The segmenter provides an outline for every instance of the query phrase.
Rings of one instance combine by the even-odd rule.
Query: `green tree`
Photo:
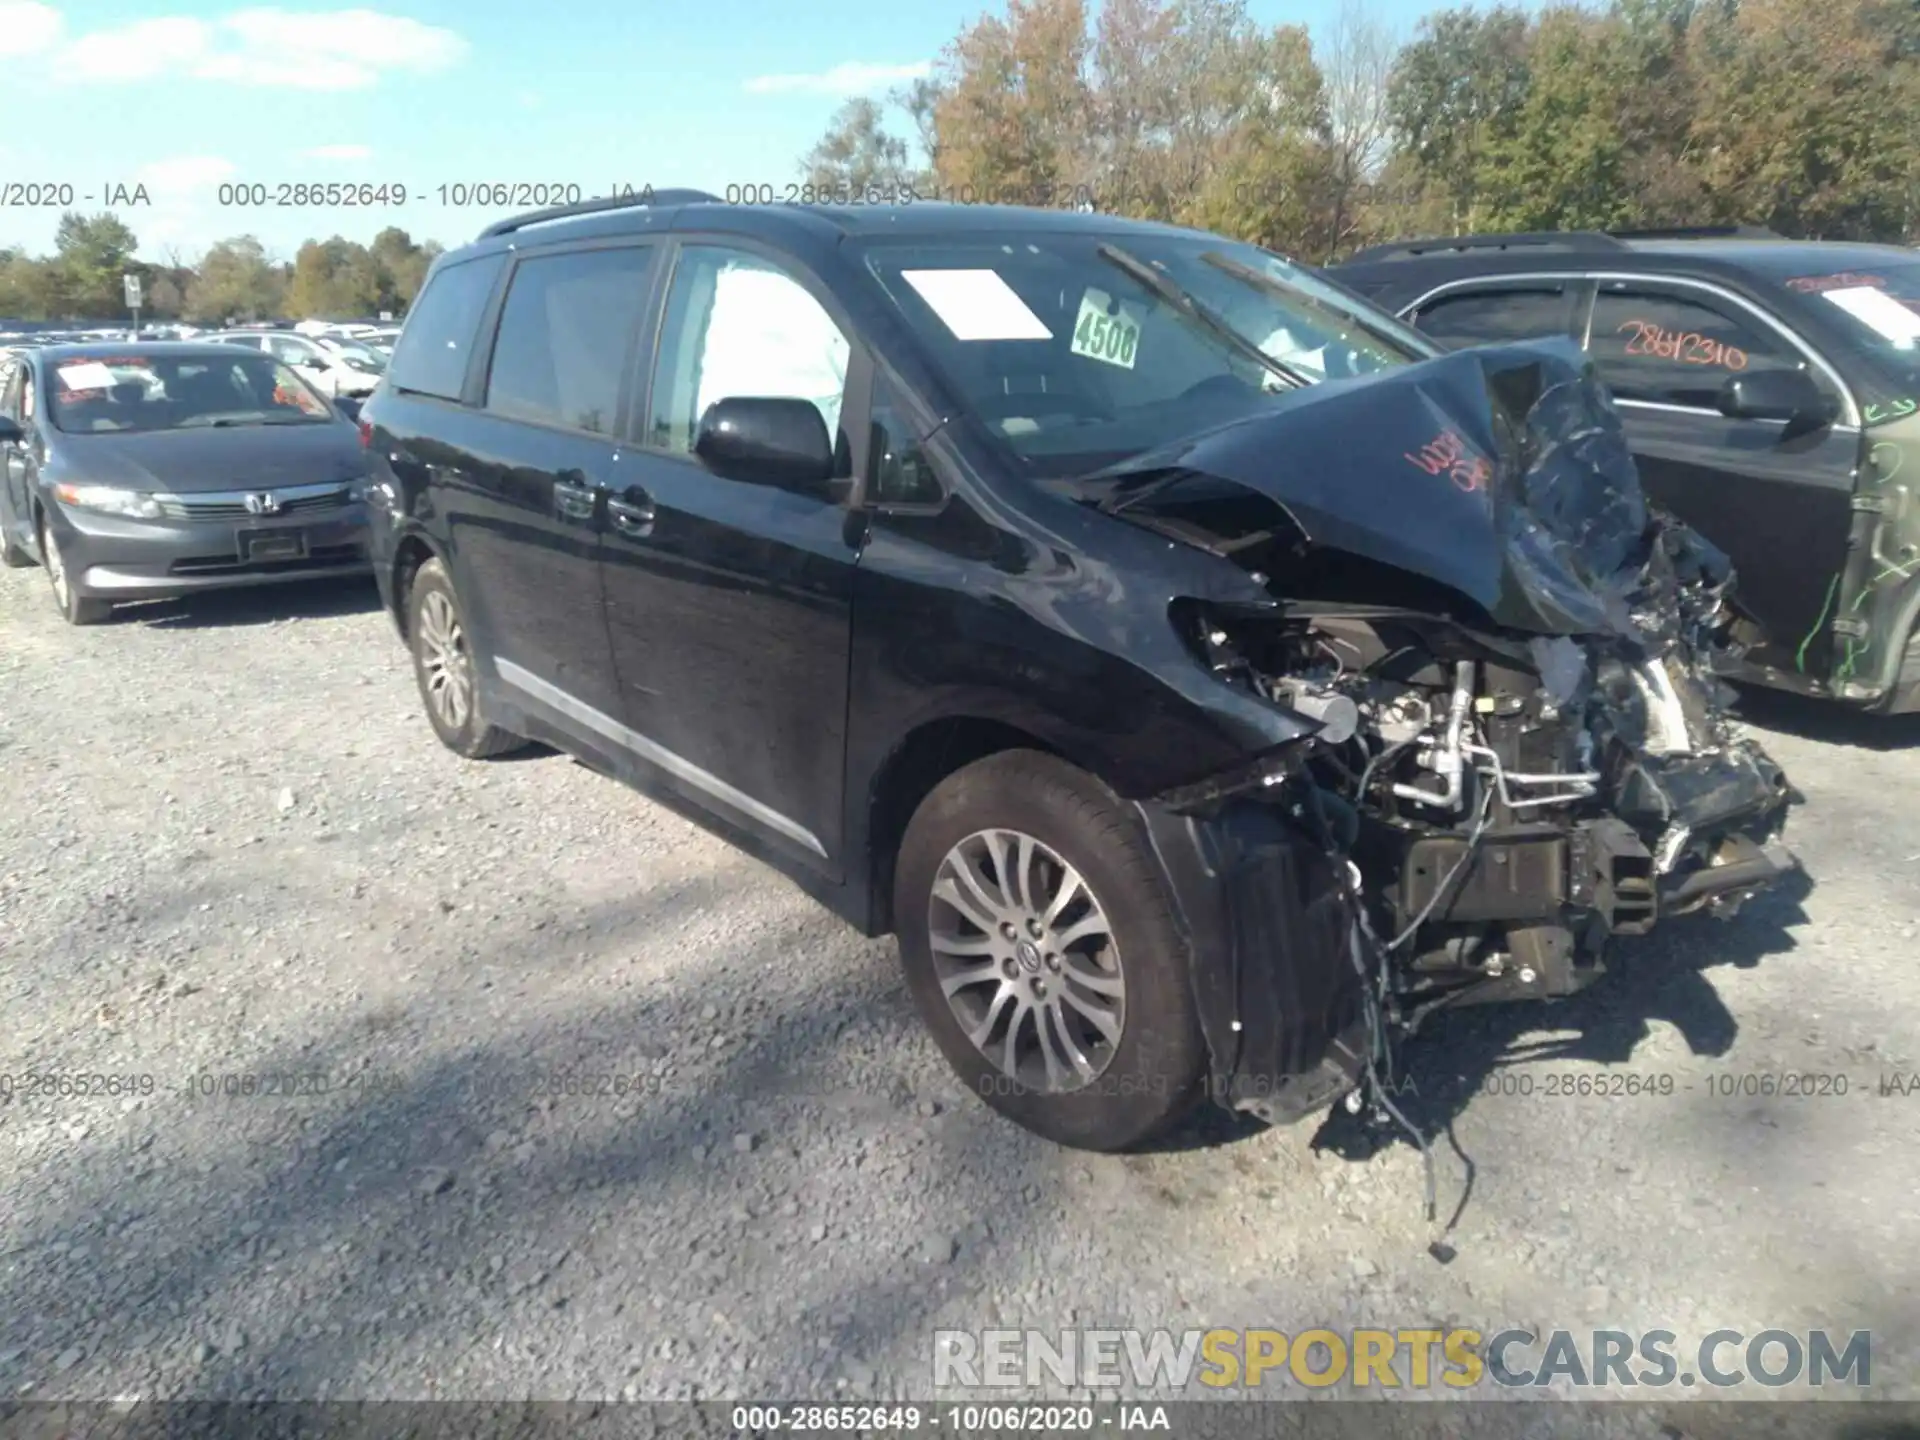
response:
[[[281,270],[269,260],[263,246],[254,236],[246,235],[215,243],[202,258],[185,292],[183,314],[194,322],[221,325],[232,321],[253,321],[278,317],[283,311],[286,282]]]
[[[376,279],[376,311],[403,312],[418,292],[431,262],[441,251],[436,243],[416,244],[407,231],[396,227],[387,227],[377,234],[369,248]]]
[[[1620,21],[1571,7],[1558,7],[1537,18],[1528,48],[1527,90],[1479,157],[1475,193],[1485,201],[1485,222],[1490,228],[1520,230],[1605,229],[1629,226],[1637,217],[1640,202],[1627,182],[1628,158],[1644,138],[1622,126],[1622,77],[1613,62],[1625,58]]]
[[[1716,6],[1696,18],[1689,37],[1699,86],[1691,135],[1708,201],[1717,218],[1764,223],[1786,233],[1822,238],[1898,238],[1911,226],[1915,176],[1920,173],[1920,88],[1912,4],[1897,7],[1878,0],[1741,0],[1737,6]]]
[[[917,177],[910,161],[908,143],[887,131],[885,111],[881,103],[869,97],[856,97],[845,102],[832,116],[826,133],[801,161],[801,171],[810,186],[831,191],[894,193],[910,187]]]
[[[305,317],[350,317],[378,313],[381,296],[380,266],[368,248],[336,235],[325,241],[310,241],[302,245],[295,259],[291,281],[287,290],[286,307],[292,314]]]
[[[1503,4],[1487,10],[1451,9],[1424,18],[1418,38],[1403,49],[1395,65],[1388,100],[1396,131],[1422,178],[1446,199],[1453,228],[1467,230],[1485,225],[1484,171],[1489,150],[1509,138],[1528,89],[1529,16],[1523,11]]]
[[[133,257],[139,243],[133,231],[115,215],[106,212],[90,217],[73,210],[63,215],[56,229],[54,261],[62,305],[76,316],[94,318],[125,315],[123,276],[136,269]]]
[[[1085,0],[1009,0],[1006,17],[985,16],[948,45],[937,67],[935,82],[941,92],[933,114],[938,136],[937,179],[944,188],[987,198],[1041,201],[1088,183],[1091,167],[1092,97],[1086,74],[1089,45]]]

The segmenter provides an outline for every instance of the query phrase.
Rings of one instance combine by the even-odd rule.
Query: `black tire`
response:
[[[429,559],[416,571],[408,596],[408,631],[417,683],[428,720],[442,744],[469,759],[487,759],[526,747],[526,740],[486,721],[479,708],[478,690],[463,611],[441,560]],[[464,673],[465,705],[436,701],[436,668],[444,669],[445,643],[438,643],[444,620],[443,605],[452,618],[451,648],[458,653]]]
[[[1161,877],[1134,816],[1095,777],[1044,753],[1020,749],[992,755],[949,776],[922,803],[906,829],[895,867],[893,914],[906,978],[917,1008],[953,1068],[976,1096],[1026,1128],[1061,1145],[1097,1151],[1125,1150],[1164,1130],[1190,1108],[1201,1092],[1207,1059],[1189,980],[1187,954]],[[934,953],[932,903],[941,866],[962,842],[985,831],[1002,829],[1029,837],[1077,872],[1109,924],[1125,994],[1119,1034],[1097,1076],[1077,1089],[1051,1090],[1017,1080],[975,1045],[946,995]],[[1011,980],[1017,963],[1004,957],[994,961]],[[1021,880],[1027,894],[1040,887]]]
[[[51,594],[57,609],[67,623],[78,626],[99,624],[108,619],[112,610],[111,602],[80,595],[72,583],[64,561],[44,515],[40,521],[39,540],[49,578]]]
[[[35,563],[31,553],[14,543],[8,532],[13,520],[4,500],[0,500],[0,568],[21,569],[32,567]]]

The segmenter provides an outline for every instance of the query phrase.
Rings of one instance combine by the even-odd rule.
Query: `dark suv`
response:
[[[1571,336],[1582,344],[1617,401],[1648,495],[1728,552],[1736,570],[1736,601],[1749,620],[1727,674],[1887,713],[1920,709],[1920,506],[1912,498],[1920,448],[1920,253],[1895,246],[1790,241],[1761,229],[1704,230],[1486,235],[1376,246],[1329,273],[1452,348],[1547,335]]]
[[[1444,355],[1413,331],[1280,258],[1212,235],[1098,216],[966,206],[740,207],[687,191],[506,220],[436,263],[361,423],[372,457],[375,569],[441,742],[473,758],[539,739],[665,799],[773,865],[868,934],[896,933],[915,1002],[955,1068],[989,1104],[1062,1143],[1112,1149],[1147,1137],[1200,1095],[1278,1121],[1355,1093],[1386,1101],[1392,1040],[1437,1005],[1571,993],[1601,973],[1606,939],[1697,908],[1724,914],[1794,863],[1777,841],[1789,790],[1779,770],[1732,729],[1699,656],[1724,602],[1725,557],[1646,508],[1606,395],[1566,342]]]

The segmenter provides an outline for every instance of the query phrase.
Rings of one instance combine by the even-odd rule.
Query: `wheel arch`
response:
[[[411,588],[420,568],[430,560],[445,560],[437,548],[416,529],[405,534],[396,542],[391,568],[393,618],[403,640],[411,640],[408,629]]]
[[[892,751],[877,771],[869,788],[866,810],[869,903],[867,932],[874,935],[891,933],[894,869],[899,847],[914,813],[940,783],[967,765],[1005,751],[1031,749],[1074,763],[1078,761],[1035,733],[1010,722],[962,713],[927,721],[910,731]]]

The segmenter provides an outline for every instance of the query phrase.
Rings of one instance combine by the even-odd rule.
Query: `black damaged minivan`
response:
[[[779,869],[867,934],[896,933],[911,993],[948,1059],[985,1101],[1041,1134],[1076,1147],[1119,1149],[1155,1133],[1201,1096],[1276,1122],[1381,1090],[1396,1039],[1437,1006],[1573,993],[1603,972],[1608,939],[1695,910],[1726,914],[1795,864],[1779,841],[1790,790],[1781,772],[1735,729],[1704,659],[1728,612],[1725,556],[1645,505],[1612,402],[1570,342],[1449,353],[1349,294],[1263,251],[1203,233],[1094,215],[966,206],[742,207],[666,190],[506,220],[436,263],[360,424],[372,459],[375,569],[440,740],[476,759],[540,740],[664,799]]]

